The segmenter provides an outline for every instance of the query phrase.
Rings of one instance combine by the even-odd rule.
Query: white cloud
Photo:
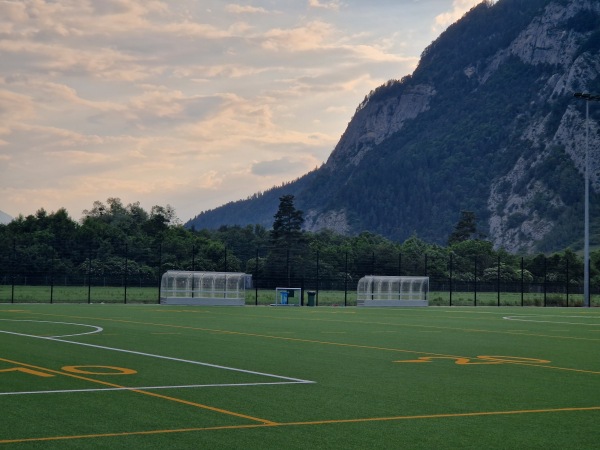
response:
[[[409,18],[404,2],[377,1],[367,6],[362,2],[315,0],[304,2],[220,2],[216,0],[101,0],[44,1],[40,0],[0,0],[0,209],[14,216],[33,213],[42,206],[50,212],[64,206],[76,218],[95,201],[118,196],[126,203],[140,201],[147,208],[157,204],[172,204],[184,221],[203,210],[236,200],[302,175],[325,161],[364,95],[388,79],[404,76],[414,68],[417,55],[432,41],[430,7],[411,1]]]
[[[484,0],[453,0],[452,6],[452,10],[444,12],[436,16],[435,19],[434,30],[438,31],[442,31],[450,25],[460,19],[466,13],[472,8],[476,5],[482,2]]]
[[[252,174],[260,176],[269,176],[274,175],[279,176],[283,175],[288,176],[292,176],[300,171],[301,172],[307,172],[312,167],[314,167],[314,161],[299,160],[287,157],[277,159],[268,161],[262,161],[253,163],[251,169]]]
[[[331,10],[338,11],[342,5],[341,1],[337,0],[327,1],[313,0],[309,0],[308,3],[310,8],[318,8],[327,9]]]
[[[281,51],[301,52],[306,51],[321,51],[328,46],[335,31],[331,24],[321,21],[313,21],[302,26],[290,29],[275,28],[270,30],[264,34],[263,48],[270,50]]]
[[[0,121],[5,127],[7,123],[16,123],[23,120],[27,120],[35,117],[35,102],[29,96],[8,90],[0,89]],[[2,130],[2,125],[0,125],[0,130]]]
[[[249,5],[229,4],[226,7],[226,11],[236,14],[266,14],[269,12],[265,8],[259,7],[254,7]]]

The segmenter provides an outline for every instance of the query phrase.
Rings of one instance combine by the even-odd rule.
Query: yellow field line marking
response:
[[[461,417],[479,417],[505,415],[531,414],[542,413],[572,412],[587,411],[600,411],[600,405],[593,407],[569,408],[538,409],[534,410],[493,411],[489,412],[450,413],[442,414],[419,415],[409,416],[398,416],[374,418],[340,419],[317,421],[280,423],[275,426],[315,425],[350,423],[374,422],[387,421],[411,420],[426,419],[454,418]]]
[[[271,421],[215,407],[159,394],[153,392],[130,388],[113,383],[94,379],[70,373],[58,371],[51,369],[30,364],[14,361],[0,357],[0,361],[31,368],[44,372],[65,376],[82,380],[115,388],[124,389],[133,392],[149,396],[171,401],[211,411],[232,416],[246,419],[270,425],[277,423]]]
[[[600,375],[600,371],[595,371],[587,370],[583,369],[569,368],[554,366],[535,364],[525,363],[509,362],[507,363],[535,367],[536,367],[552,369],[564,371],[568,371],[582,373],[586,373],[591,374]]]
[[[119,432],[98,434],[63,436],[58,436],[34,438],[10,439],[0,440],[0,444],[6,444],[32,442],[41,442],[65,440],[87,439],[109,437],[120,437],[140,435],[150,435],[163,434],[180,433],[219,430],[235,429],[256,428],[271,426],[267,424],[253,424],[249,425],[219,426],[198,428],[171,429],[127,432]]]
[[[310,318],[294,318],[275,316],[267,316],[283,320],[307,320],[321,322],[328,322],[348,324],[366,324],[392,326],[398,327],[425,328],[440,330],[458,331],[475,333],[502,334],[539,337],[545,338],[575,340],[596,342],[600,340],[599,338],[590,338],[570,336],[559,336],[527,332],[490,330],[480,329],[475,328],[473,329],[450,327],[446,327],[431,325],[400,324],[396,323],[371,321],[350,321],[338,319]],[[132,321],[123,319],[119,319],[79,316],[73,316],[61,314],[55,314],[39,313],[28,311],[30,313],[43,316],[64,317],[83,319],[112,321],[145,325],[166,326],[173,326],[171,325]],[[238,317],[238,315],[223,313],[214,313],[214,314]],[[204,330],[202,328],[186,327],[181,327],[183,328]]]
[[[575,407],[544,409],[501,411],[491,411],[459,413],[432,414],[424,415],[400,416],[365,418],[324,420],[318,421],[304,421],[281,423],[272,423],[237,425],[202,427],[124,432],[82,435],[60,436],[0,440],[0,444],[33,442],[84,439],[141,435],[147,435],[196,432],[203,431],[226,430],[246,429],[276,427],[306,426],[359,423],[394,421],[410,420],[439,419],[471,417],[483,417],[509,415],[574,412],[595,411],[600,411],[600,405],[591,407]]]
[[[226,334],[255,337],[278,340],[336,346],[343,347],[387,351],[392,352],[435,356],[453,358],[471,358],[469,357],[438,353],[410,350],[355,344],[326,341],[280,336],[224,330],[188,326],[135,321],[120,319],[103,318],[79,316],[69,316],[54,314],[39,314],[45,316],[53,316],[92,320],[102,320],[111,322],[128,323],[139,325],[151,325],[151,326],[194,330],[212,333]],[[555,366],[539,365],[530,364],[515,362],[511,362],[511,364],[577,372],[595,374],[600,374],[600,372],[581,369],[564,368]],[[463,329],[462,331],[472,332],[477,331],[486,332],[486,330],[471,330]],[[446,327],[425,326],[424,327],[444,329]],[[507,333],[510,334],[525,334],[523,333]],[[449,328],[453,330],[459,330],[461,329]],[[543,335],[534,335],[537,336],[545,336]]]

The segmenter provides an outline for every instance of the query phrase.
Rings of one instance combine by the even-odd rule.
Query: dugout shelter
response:
[[[401,276],[386,276],[368,275],[359,280],[357,288],[357,306],[374,306],[378,307],[391,306],[401,307],[404,306],[428,306],[429,277]]]
[[[243,306],[245,302],[245,288],[248,275],[244,273],[222,272],[180,271],[166,271],[161,278],[160,303],[167,305],[194,305],[217,306]]]

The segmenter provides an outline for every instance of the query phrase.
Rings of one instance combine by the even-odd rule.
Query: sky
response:
[[[125,205],[137,202],[149,212],[153,205],[172,206],[182,224],[202,212],[298,178],[325,163],[360,103],[369,92],[390,79],[399,79],[415,70],[421,52],[449,26],[482,0],[190,0],[0,0],[0,210],[14,217],[31,215],[43,208],[49,213],[65,207],[72,219],[80,220],[84,209],[92,209],[94,202],[116,197]]]

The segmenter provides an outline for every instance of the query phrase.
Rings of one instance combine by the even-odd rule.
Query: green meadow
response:
[[[188,307],[151,304],[58,304],[2,303],[0,309],[0,446],[8,448],[105,449],[159,448],[266,449],[482,448],[573,449],[597,448],[600,434],[600,310],[594,308],[450,307],[409,308],[279,307]]]
[[[0,285],[0,304],[5,303],[130,303],[155,304],[159,303],[159,287],[148,287],[80,286],[68,286],[60,285],[54,286]],[[512,292],[465,292],[433,291],[428,293],[429,305],[434,306],[582,306],[583,298],[582,294],[547,293],[545,301],[543,292],[527,292],[523,294]],[[316,303],[322,306],[356,306],[356,290],[350,291],[322,290],[317,292]],[[274,289],[248,289],[245,293],[245,305],[269,305],[276,302],[276,294]],[[591,298],[592,306],[600,306],[600,296],[594,294]],[[304,304],[307,304],[307,294],[305,289]]]

